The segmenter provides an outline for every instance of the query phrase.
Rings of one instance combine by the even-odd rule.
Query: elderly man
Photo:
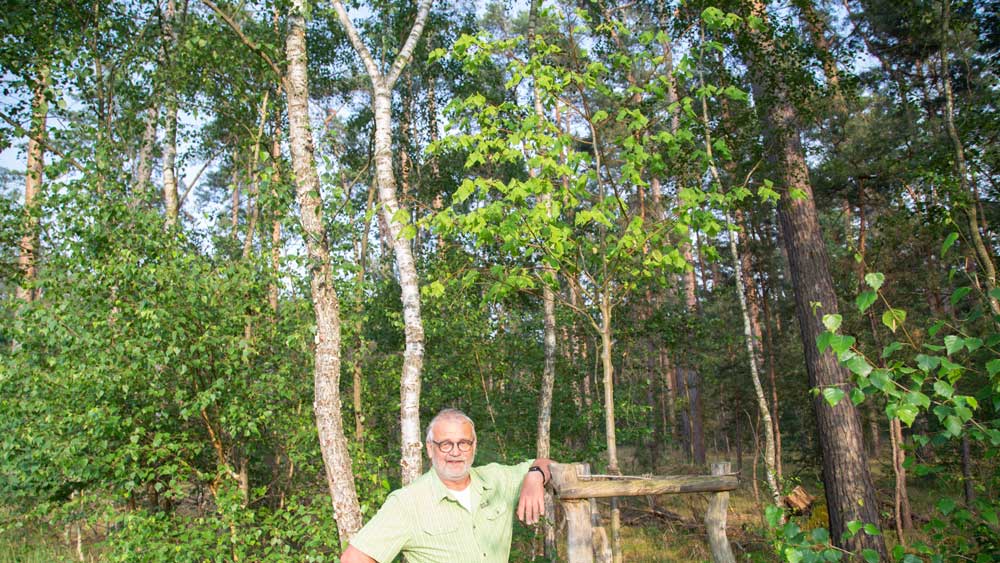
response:
[[[354,536],[340,559],[341,563],[389,563],[402,551],[409,563],[507,563],[510,551],[512,531],[512,511],[527,525],[535,524],[544,512],[544,486],[550,479],[549,460],[538,459],[511,466],[493,464],[472,468],[477,445],[473,420],[457,409],[445,409],[432,419],[427,429],[426,446],[433,468],[409,485],[390,494],[379,511],[358,534]]]

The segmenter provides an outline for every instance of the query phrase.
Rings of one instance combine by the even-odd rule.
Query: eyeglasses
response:
[[[456,443],[451,441],[444,441],[440,442],[432,440],[430,441],[443,453],[450,453],[457,446],[459,452],[467,452],[471,450],[475,442],[471,440],[461,440]]]

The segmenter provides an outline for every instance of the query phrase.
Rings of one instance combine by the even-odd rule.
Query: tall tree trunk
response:
[[[970,198],[970,203],[964,209],[968,219],[968,226],[977,260],[985,275],[986,281],[987,300],[994,315],[1000,315],[1000,301],[991,294],[997,286],[997,274],[993,259],[982,238],[978,213],[979,201],[978,194],[970,183],[963,143],[954,122],[954,99],[949,68],[949,56],[948,52],[950,29],[950,0],[943,0],[942,15],[942,31],[940,57],[941,61],[941,78],[945,99],[945,120],[947,132],[954,146],[956,170],[963,194]]]
[[[405,347],[400,387],[401,401],[401,467],[403,484],[409,484],[422,473],[422,443],[420,432],[419,406],[424,347],[424,331],[420,308],[419,281],[411,246],[403,231],[409,221],[409,212],[397,201],[397,187],[393,169],[391,100],[392,90],[402,71],[412,58],[414,48],[422,33],[432,0],[421,0],[414,23],[406,40],[387,75],[383,74],[351,22],[341,1],[333,0],[333,6],[355,50],[361,58],[372,84],[373,108],[375,123],[375,162],[379,200],[398,268],[404,319]]]
[[[362,520],[353,477],[352,464],[343,429],[339,383],[341,364],[341,324],[338,298],[331,265],[327,233],[323,220],[319,178],[315,169],[313,143],[308,111],[308,88],[304,10],[304,0],[295,0],[289,18],[289,27],[285,46],[288,65],[284,87],[287,98],[290,144],[300,218],[309,257],[312,299],[316,322],[314,380],[315,389],[314,406],[320,443],[340,540],[344,544],[360,529]]]
[[[613,338],[611,321],[612,307],[609,297],[606,293],[601,296],[600,308],[601,314],[600,336],[601,340],[601,360],[603,379],[606,442],[608,461],[608,472],[613,475],[621,475],[617,451],[614,394],[614,375],[612,349]],[[622,563],[620,531],[621,525],[621,516],[617,498],[611,498],[611,518],[612,550],[614,563]]]
[[[790,100],[787,84],[781,75],[781,57],[765,25],[750,32],[756,48],[748,58],[755,88],[755,98],[762,107],[765,137],[777,159],[780,181],[779,218],[787,254],[810,387],[820,389],[835,387],[847,392],[850,386],[848,374],[830,351],[820,353],[816,345],[816,337],[826,331],[821,321],[822,315],[838,313],[837,300],[829,270],[829,260],[819,224],[804,154],[799,137],[797,112]],[[829,513],[831,537],[836,544],[854,553],[870,547],[887,561],[888,557],[883,537],[860,533],[844,541],[843,536],[848,521],[858,521],[880,525],[874,488],[864,452],[860,417],[852,402],[844,399],[832,406],[819,394],[813,399],[823,460],[823,476]],[[760,0],[749,0],[749,11],[763,22],[768,22],[767,6]]]
[[[152,159],[157,133],[157,123],[159,116],[160,105],[158,101],[153,101],[147,110],[144,122],[144,133],[138,157],[138,161],[133,198],[137,200],[145,199],[152,173]]]
[[[43,184],[44,166],[44,149],[46,141],[46,129],[48,106],[46,93],[49,83],[49,67],[44,62],[38,69],[33,88],[31,122],[29,132],[23,206],[25,217],[19,247],[18,266],[21,276],[20,282],[14,294],[17,298],[26,302],[34,301],[39,294],[34,286],[37,276],[37,263],[39,240],[38,198]]]
[[[165,213],[166,227],[176,226],[179,214],[178,184],[176,166],[177,144],[178,108],[178,95],[176,86],[171,79],[166,101],[166,128],[163,164],[163,198]],[[167,0],[164,12],[163,29],[163,41],[169,45],[168,71],[172,77],[176,72],[174,56],[176,52],[178,39],[177,32],[175,27],[176,7],[174,0]]]
[[[548,281],[557,279],[555,269],[543,263],[541,267],[543,282],[542,286],[543,320],[543,345],[544,361],[539,396],[536,449],[538,458],[550,458],[551,424],[553,390],[555,379],[555,363],[557,351],[555,305],[555,291]],[[555,504],[551,492],[545,492],[545,557],[551,561],[555,561],[557,557],[555,527]],[[532,0],[530,5],[528,35],[529,51],[533,57],[535,52],[534,45],[540,0]],[[539,89],[537,83],[533,83],[532,88],[534,112],[540,123],[546,123],[546,118]],[[539,203],[545,208],[547,216],[551,216],[551,194],[545,192],[539,198]],[[533,169],[529,173],[535,177],[539,172]]]

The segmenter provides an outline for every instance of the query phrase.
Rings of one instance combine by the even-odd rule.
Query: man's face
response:
[[[442,452],[440,447],[433,443],[427,442],[428,455],[437,474],[441,480],[455,482],[464,480],[468,475],[475,456],[475,449],[473,429],[471,424],[465,421],[444,419],[435,423],[432,432],[434,441],[441,444],[452,442],[453,446],[450,452]],[[458,443],[463,440],[473,442],[472,448],[466,452],[459,451]]]

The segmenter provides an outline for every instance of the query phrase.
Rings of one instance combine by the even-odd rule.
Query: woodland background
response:
[[[1000,5],[994,0],[498,2],[111,1],[3,1],[0,147],[5,148],[0,199],[0,553],[0,561],[329,561],[391,490],[421,474],[421,426],[442,406],[461,407],[477,421],[480,463],[542,457],[591,463],[596,473],[707,473],[707,461],[731,460],[743,475],[729,524],[738,556],[753,561],[994,561],[1000,551],[997,513],[1000,382],[997,273],[1000,170],[997,64],[1000,51]],[[706,560],[701,499],[662,498],[602,505],[618,561]],[[516,527],[513,561],[559,557],[544,529]],[[806,515],[781,512],[781,498],[799,484],[819,498]]]

